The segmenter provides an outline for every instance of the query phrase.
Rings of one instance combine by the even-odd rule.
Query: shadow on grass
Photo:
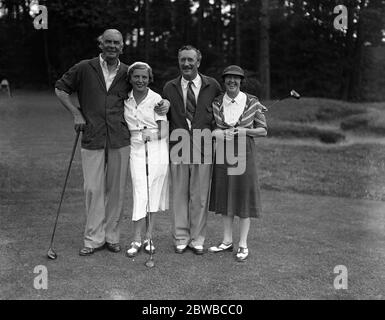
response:
[[[294,100],[288,99],[276,104],[270,108],[269,107],[270,102],[263,103],[269,108],[267,115],[268,120],[270,119],[282,121],[299,122],[334,121],[338,119],[342,119],[357,114],[362,114],[367,112],[368,107],[365,105],[336,100],[317,98],[308,98],[304,97],[299,100]]]
[[[324,143],[337,143],[345,140],[345,135],[341,133],[334,130],[328,129],[322,129],[314,126],[303,124],[288,123],[284,122],[276,121],[271,121],[270,124],[268,133],[270,137],[293,138],[305,138],[316,139]]]
[[[370,110],[369,113],[352,115],[342,120],[340,126],[342,130],[346,130],[362,132],[383,135],[385,134],[385,113],[378,110]]]

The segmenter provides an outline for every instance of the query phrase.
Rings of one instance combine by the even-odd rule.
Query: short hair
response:
[[[181,47],[178,51],[178,58],[179,56],[181,52],[181,51],[188,50],[194,50],[196,52],[197,56],[197,60],[200,61],[201,61],[202,57],[202,55],[200,51],[201,50],[199,50],[193,46],[191,45],[185,45]]]
[[[102,44],[104,39],[105,34],[108,32],[115,33],[119,35],[121,39],[121,44],[125,43],[124,42],[123,40],[123,36],[122,34],[119,30],[115,29],[107,29],[99,36],[98,36],[97,40],[99,44]]]
[[[143,62],[135,62],[129,66],[127,72],[129,81],[131,78],[132,73],[133,75],[134,70],[139,69],[145,69],[148,71],[149,79],[149,83],[152,83],[154,80],[152,69],[147,63]]]

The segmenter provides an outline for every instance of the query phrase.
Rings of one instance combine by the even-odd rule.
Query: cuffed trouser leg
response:
[[[194,246],[202,245],[203,246],[206,234],[206,230],[208,210],[208,200],[211,172],[211,164],[190,164],[190,205],[189,209],[190,213],[190,230],[191,244]]]
[[[124,197],[127,196],[126,191],[126,185],[128,174],[129,153],[130,151],[129,146],[116,149],[108,149],[108,157],[106,175],[106,184],[105,207],[105,238],[107,242],[115,244],[115,243],[119,243],[120,233],[120,226],[123,214]]]
[[[84,186],[86,209],[86,222],[84,234],[84,245],[87,247],[96,248],[104,244],[105,240],[105,226],[104,228],[105,213],[105,153],[104,149],[96,150],[81,149],[81,154],[84,182]]]
[[[188,206],[189,198],[189,164],[170,164],[170,169],[172,185],[172,205],[173,227],[173,236],[175,245],[187,245],[190,240],[189,209],[188,211],[189,205]]]

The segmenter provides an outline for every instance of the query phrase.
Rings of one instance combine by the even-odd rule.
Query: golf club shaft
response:
[[[279,102],[292,96],[288,95],[287,96],[280,98],[271,104],[268,108],[270,108]]]
[[[148,147],[147,143],[148,143],[147,137],[145,140],[145,152],[146,172],[147,192],[147,213],[146,218],[147,232],[149,228],[151,228],[150,208],[150,195],[149,188],[150,190],[149,181],[149,174]],[[149,233],[150,239],[149,238],[150,254],[150,260],[152,260],[152,231],[151,229]],[[147,127],[143,128],[146,129],[146,128]]]
[[[71,167],[76,149],[80,133],[80,130],[78,130],[76,135],[74,144],[72,150],[72,152],[70,160],[68,167],[64,184],[61,194],[59,205],[57,210],[55,222],[51,238],[50,248],[52,246],[56,229],[57,224],[60,211],[62,202],[64,195]]]
[[[291,90],[290,94],[280,98],[274,102],[269,106],[269,108],[271,107],[277,103],[285,99],[290,98],[300,99],[300,94],[294,90]]]

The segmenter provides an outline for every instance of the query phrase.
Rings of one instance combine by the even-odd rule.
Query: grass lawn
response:
[[[271,107],[266,115],[269,119],[270,137],[280,137],[317,139],[323,142],[330,143],[340,142],[346,140],[346,136],[354,135],[359,137],[369,135],[378,135],[383,136],[385,132],[385,103],[352,103],[327,99],[315,98],[303,98],[299,100],[288,99],[276,104]],[[269,106],[272,102],[267,101],[265,104]]]
[[[181,256],[173,252],[171,233],[171,219],[169,211],[158,217],[154,235],[158,252],[154,255],[156,267],[150,270],[144,266],[147,256],[143,253],[134,259],[128,259],[123,252],[118,254],[102,251],[86,258],[78,256],[84,224],[84,205],[80,156],[77,150],[59,221],[55,245],[59,258],[55,261],[48,261],[45,256],[49,242],[60,193],[74,137],[71,118],[50,93],[16,93],[14,100],[0,100],[0,299],[235,299],[384,299],[385,278],[383,268],[385,264],[384,169],[384,148],[378,143],[359,144],[346,142],[333,145],[320,143],[317,139],[289,139],[269,138],[258,141],[258,158],[264,213],[261,219],[253,221],[249,236],[250,259],[244,264],[236,263],[231,253],[198,257],[189,252]],[[300,114],[303,108],[297,109],[298,118],[292,118],[292,112],[277,112],[277,108],[285,108],[278,104],[267,113],[268,121],[318,122],[314,106],[312,116]],[[131,184],[128,184],[121,243],[128,246],[132,235],[131,209]],[[222,230],[220,217],[209,214],[206,246],[216,244],[221,237]],[[336,265],[346,265],[349,272],[349,290],[335,290],[333,269]],[[33,289],[34,269],[36,265],[46,265],[49,273],[49,290]],[[235,225],[234,242],[238,240],[238,224]],[[334,117],[324,123],[335,121]]]

